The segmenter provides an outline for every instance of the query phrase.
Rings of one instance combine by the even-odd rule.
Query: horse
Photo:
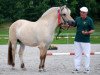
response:
[[[75,23],[74,19],[70,16],[71,11],[68,7],[64,6],[60,6],[62,7],[52,7],[47,10],[37,21],[34,21],[34,22],[23,19],[20,19],[16,21],[13,23],[12,24],[9,28],[9,32],[8,47],[8,65],[11,65],[13,69],[14,67],[15,69],[15,54],[17,46],[18,41],[19,42],[20,48],[19,47],[19,52],[18,52],[20,60],[21,68],[24,69],[25,69],[25,65],[23,59],[23,54],[25,47],[25,45],[33,47],[38,47],[40,51],[40,58],[39,71],[44,71],[45,69],[45,62],[47,51],[49,47],[53,40],[56,27],[64,25],[71,25]]]

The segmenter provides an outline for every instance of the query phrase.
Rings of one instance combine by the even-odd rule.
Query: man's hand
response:
[[[87,35],[91,34],[87,31],[82,31],[82,34]]]
[[[95,30],[92,30],[88,31],[82,31],[82,34],[87,35],[89,35],[93,33],[94,31]]]

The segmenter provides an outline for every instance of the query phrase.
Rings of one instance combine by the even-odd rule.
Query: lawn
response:
[[[74,40],[75,32],[76,32],[76,28],[71,28],[68,30],[64,30],[61,32],[63,33],[59,35],[61,36],[63,36],[58,39],[54,38],[54,41],[51,43],[56,44],[73,44]],[[8,39],[9,27],[11,24],[12,23],[3,23],[5,24],[0,24],[0,44],[7,44],[8,43]],[[94,21],[95,27],[95,31],[93,35],[92,33],[91,39],[91,43],[94,44],[100,44],[100,21],[96,21],[95,23]],[[57,33],[59,29],[57,29],[56,31]],[[63,34],[65,35],[62,35]],[[66,37],[66,38],[65,39],[65,37]]]

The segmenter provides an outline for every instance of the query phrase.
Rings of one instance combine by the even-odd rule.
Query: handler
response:
[[[88,8],[86,7],[81,7],[80,10],[80,17],[77,17],[75,21],[75,27],[77,27],[76,34],[74,42],[75,50],[75,56],[74,60],[75,70],[73,70],[73,73],[76,72],[78,73],[80,70],[81,66],[82,52],[84,52],[84,59],[85,57],[84,64],[84,73],[89,73],[90,71],[90,53],[91,49],[90,42],[90,33],[91,35],[94,31],[94,26],[93,21],[88,15],[87,17],[88,12]]]

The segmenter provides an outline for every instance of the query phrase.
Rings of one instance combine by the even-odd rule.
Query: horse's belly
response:
[[[34,38],[28,37],[30,38],[23,37],[25,38],[21,38],[20,41],[24,44],[28,46],[29,46],[33,47],[38,46],[42,43],[47,44],[47,45],[51,43],[51,38],[45,38],[45,39],[38,37],[40,38]]]
[[[28,46],[37,46],[38,44],[37,39],[32,37],[33,36],[29,37],[28,37],[24,35],[25,36],[21,36],[21,38],[19,35],[18,40],[19,40],[24,44]]]
[[[38,44],[36,43],[24,43],[25,45],[33,47],[38,46]]]
[[[31,47],[36,46],[38,46],[38,43],[33,41],[34,42],[30,41],[31,42],[27,41],[21,41],[22,43],[28,46],[33,46]]]

